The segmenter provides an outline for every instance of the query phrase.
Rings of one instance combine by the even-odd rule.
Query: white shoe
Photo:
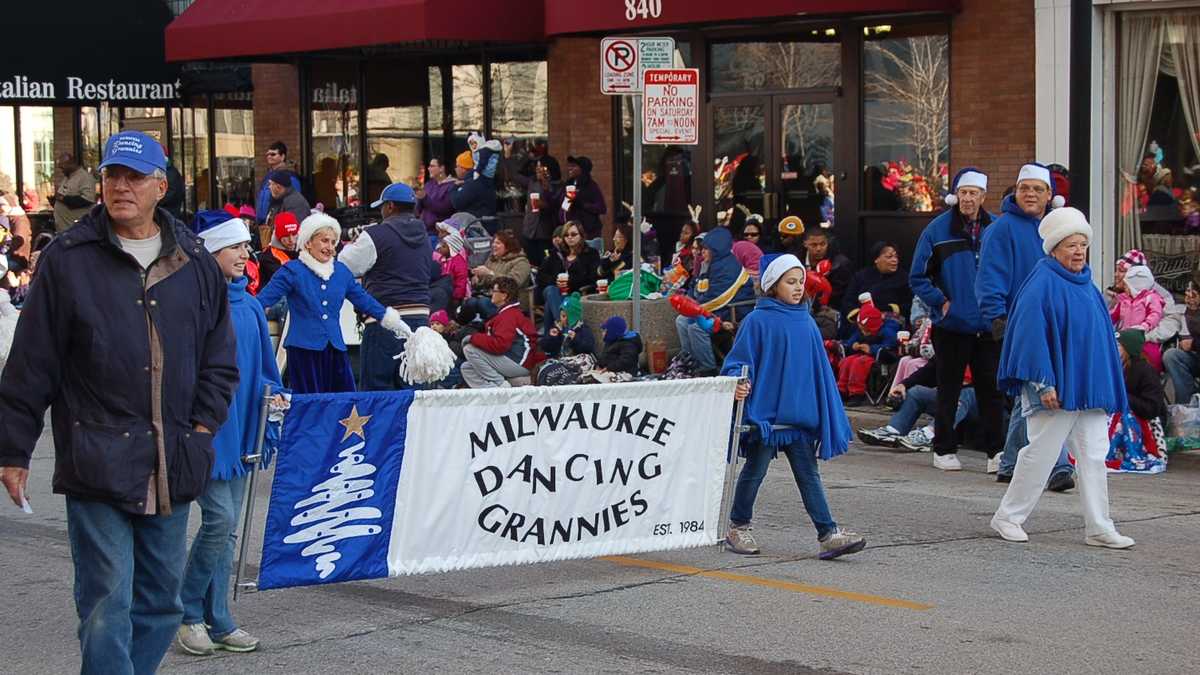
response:
[[[956,454],[951,454],[941,455],[935,454],[933,460],[933,466],[944,471],[959,471],[963,468]]]
[[[1085,541],[1086,545],[1104,547],[1114,549],[1127,549],[1135,546],[1135,540],[1132,538],[1114,531],[1106,534],[1086,536]]]
[[[179,650],[186,654],[198,656],[210,655],[214,653],[215,647],[204,624],[184,624],[177,630],[176,645]]]
[[[987,461],[986,474],[997,474],[999,469],[1002,457],[1002,453],[998,453],[993,457],[988,459]]]
[[[991,528],[997,532],[1005,541],[1020,543],[1028,542],[1029,538],[1021,526],[994,516],[990,522]]]

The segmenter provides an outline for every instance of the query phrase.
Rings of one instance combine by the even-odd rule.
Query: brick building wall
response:
[[[963,0],[961,13],[954,15],[951,24],[951,43],[950,132],[952,173],[965,166],[977,166],[991,176],[992,192],[998,197],[1015,179],[1021,165],[1035,158],[1036,137],[1035,64],[1033,49],[1034,3],[1029,0]],[[1027,39],[998,39],[998,36],[1023,36]],[[998,208],[998,200],[989,207]]]
[[[252,68],[254,91],[254,116],[255,176],[266,175],[265,153],[268,146],[279,139],[288,146],[288,158],[297,169],[302,169],[299,165],[302,155],[299,112],[301,108],[298,70],[295,66],[286,64],[255,64]]]
[[[552,41],[548,50],[549,147],[551,152],[563,165],[568,154],[588,156],[593,161],[594,167],[592,175],[603,191],[610,213],[603,219],[608,230],[614,209],[613,186],[613,127],[611,98],[600,92],[599,38],[559,38]]]

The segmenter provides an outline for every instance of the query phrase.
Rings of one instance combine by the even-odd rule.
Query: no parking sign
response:
[[[699,69],[650,69],[644,73],[643,143],[666,145],[698,145],[698,119]]]

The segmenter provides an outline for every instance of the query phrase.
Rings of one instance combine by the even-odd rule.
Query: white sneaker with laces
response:
[[[176,643],[179,650],[186,654],[198,656],[210,655],[214,653],[215,647],[204,624],[184,624],[177,630]]]
[[[933,466],[944,471],[961,471],[963,467],[956,454],[952,453],[944,455],[934,455]]]
[[[1002,457],[1002,453],[998,453],[993,457],[989,458],[987,461],[986,474],[997,474],[999,469]]]
[[[924,428],[919,428],[911,431],[906,435],[899,439],[899,444],[912,451],[926,452],[930,450],[932,445],[933,439],[932,435]]]
[[[1113,532],[1096,535],[1088,536],[1084,539],[1086,544],[1092,546],[1104,547],[1114,549],[1127,549],[1135,546],[1135,540],[1132,538],[1113,531]]]
[[[1011,522],[993,516],[990,522],[991,528],[997,532],[1005,540],[1010,542],[1021,543],[1028,542],[1029,538],[1021,526]]]

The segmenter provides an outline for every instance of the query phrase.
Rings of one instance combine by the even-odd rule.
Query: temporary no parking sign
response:
[[[699,69],[652,69],[645,71],[643,82],[643,143],[665,145],[696,145],[698,141]]]
[[[648,69],[661,68],[670,68],[673,64],[675,43],[673,38],[655,38],[608,37],[601,40],[601,89],[603,94],[632,94],[641,93],[644,72]]]

